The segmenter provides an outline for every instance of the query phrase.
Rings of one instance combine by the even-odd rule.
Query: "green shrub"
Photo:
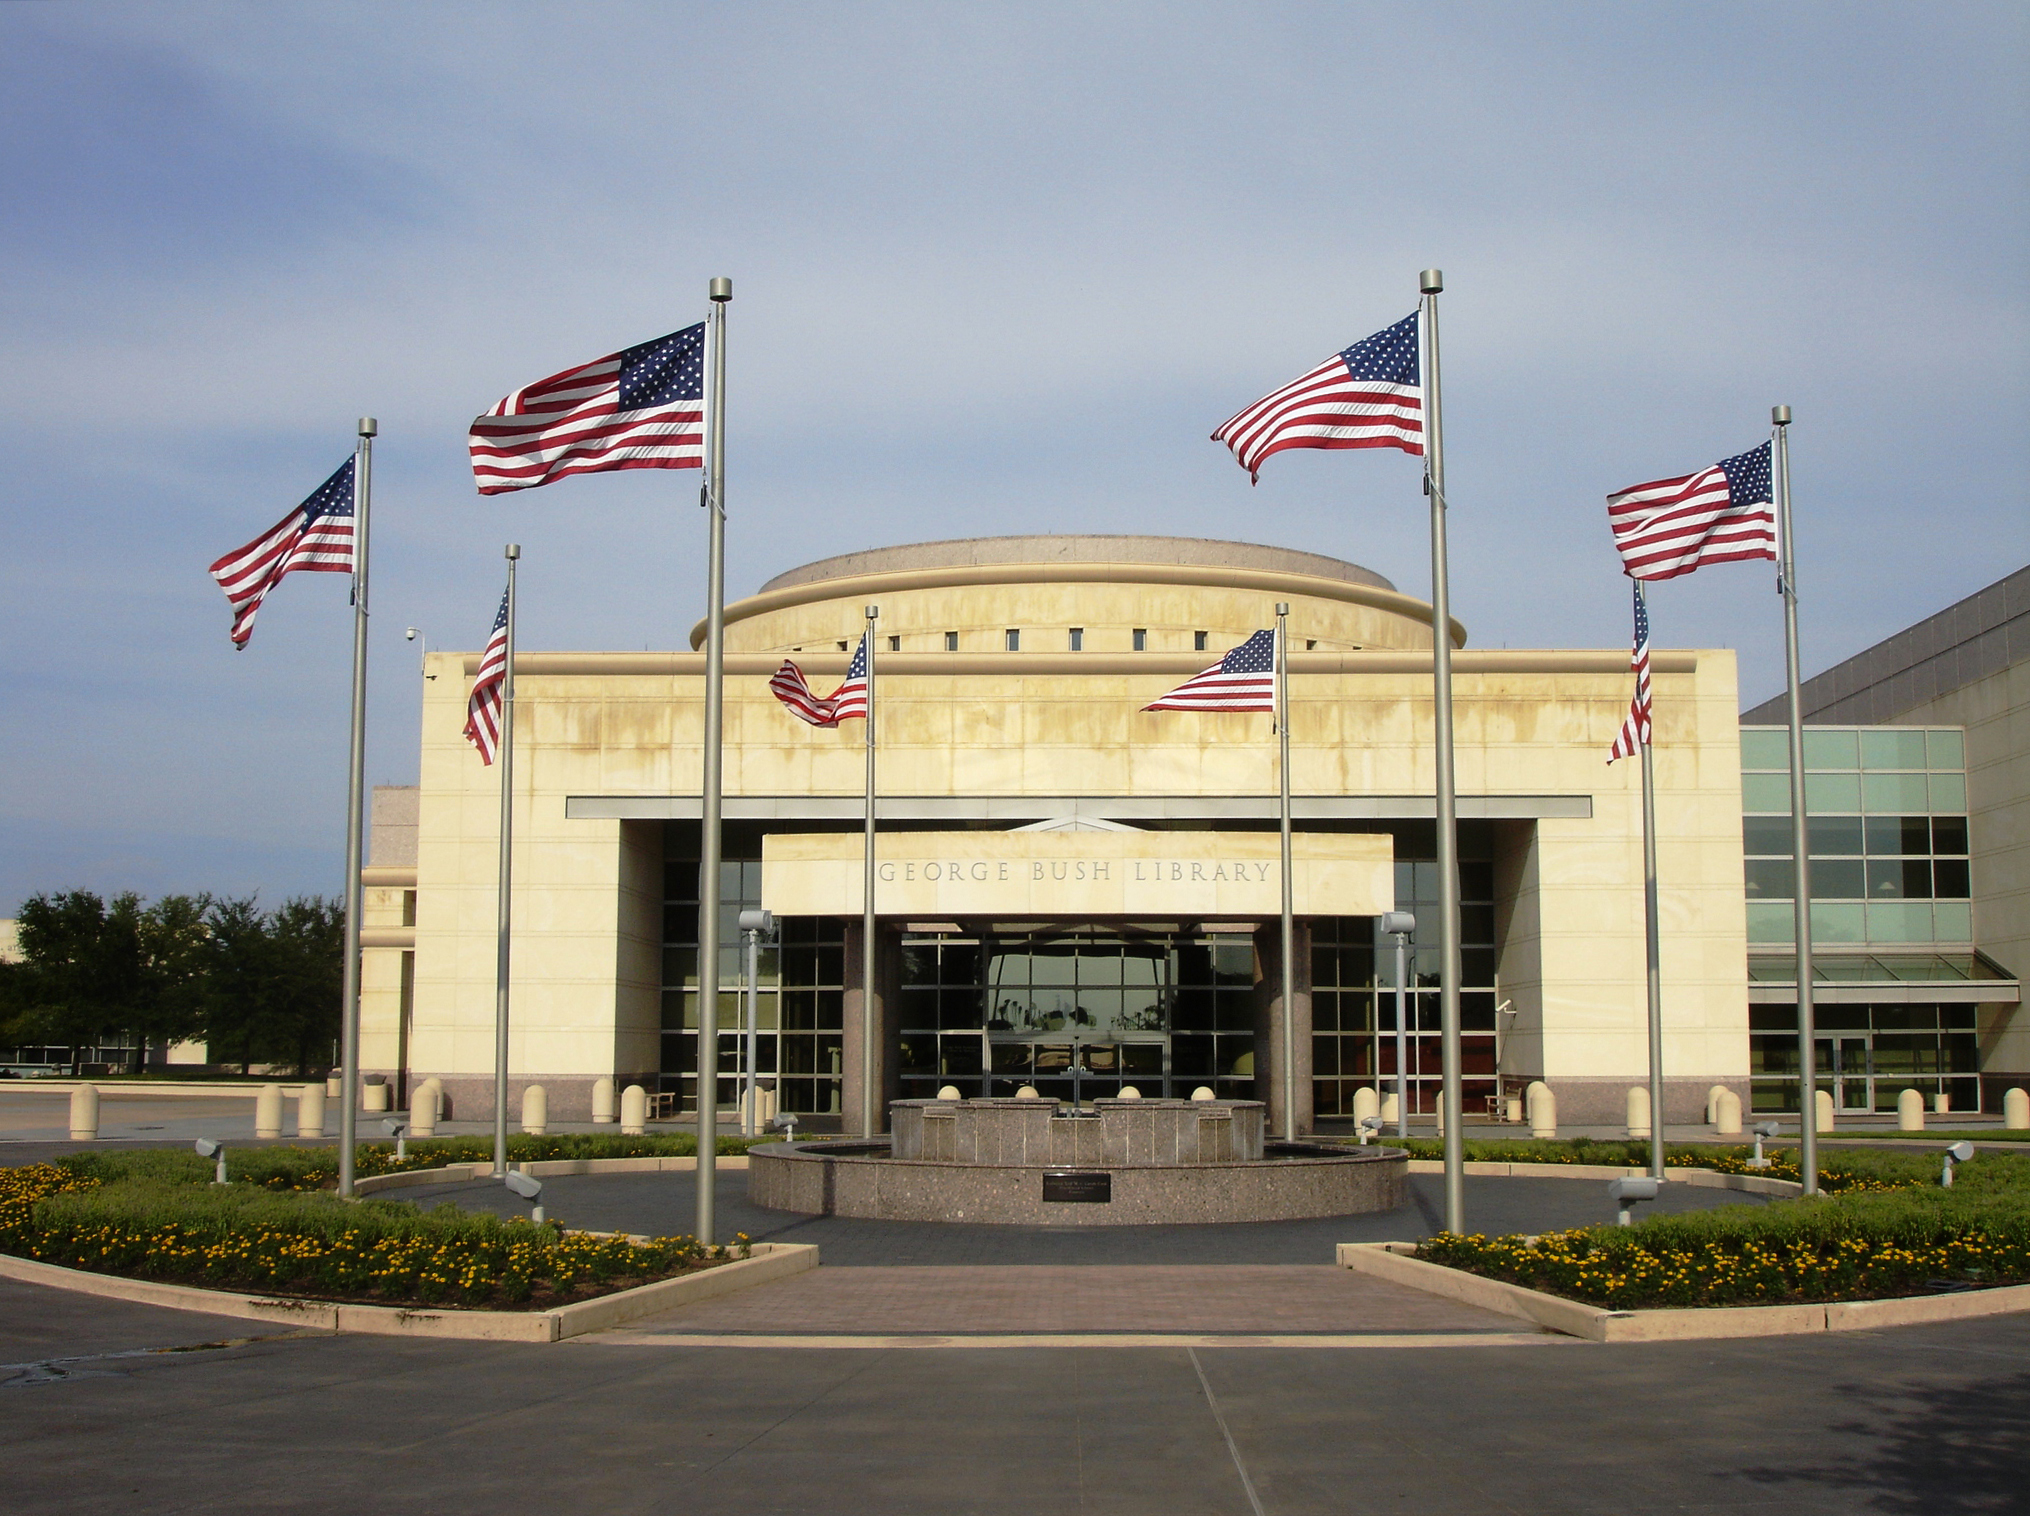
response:
[[[1481,1162],[1647,1168],[1651,1149],[1646,1141],[1580,1139],[1465,1139],[1464,1162]],[[1859,1149],[1820,1148],[1820,1189],[1830,1194],[1936,1184],[1940,1162],[1934,1154]],[[1801,1177],[1796,1149],[1768,1148],[1766,1168],[1752,1168],[1753,1147],[1698,1144],[1667,1145],[1665,1167],[1697,1167],[1724,1173],[1748,1174],[1797,1182]],[[1445,1152],[1442,1139],[1383,1137],[1383,1145],[1408,1151],[1414,1159],[1440,1160]],[[1996,1155],[2008,1161],[2016,1155]]]
[[[251,1184],[210,1185],[210,1166],[199,1161],[200,1178],[177,1170],[183,1154],[88,1154],[76,1162],[0,1170],[0,1251],[73,1268],[205,1285],[394,1304],[430,1303],[475,1307],[556,1304],[683,1272],[745,1253],[744,1237],[731,1248],[707,1248],[688,1237],[650,1239],[596,1238],[443,1205],[431,1211],[390,1199],[344,1200],[324,1192],[277,1193]],[[86,1171],[122,1167],[129,1172],[109,1180]]]

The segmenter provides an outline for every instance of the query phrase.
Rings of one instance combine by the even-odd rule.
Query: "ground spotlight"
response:
[[[406,1122],[396,1119],[387,1119],[382,1122],[384,1130],[396,1138],[396,1156],[397,1161],[406,1161],[406,1138],[409,1128]]]
[[[543,1188],[541,1182],[520,1171],[510,1170],[504,1175],[504,1183],[511,1192],[532,1203],[531,1221],[541,1225],[546,1219],[544,1207],[538,1201]]]
[[[226,1147],[213,1139],[200,1138],[195,1141],[195,1151],[202,1157],[215,1158],[216,1162],[214,1183],[221,1185],[228,1184]],[[1949,1172],[1946,1183],[1950,1183]]]
[[[1372,1137],[1377,1137],[1386,1124],[1380,1116],[1363,1117],[1359,1123],[1359,1144],[1365,1146]]]
[[[1626,1177],[1610,1181],[1608,1185],[1609,1197],[1617,1206],[1617,1225],[1625,1227],[1630,1225],[1632,1207],[1635,1203],[1654,1200],[1658,1196],[1661,1181],[1647,1177]]]
[[[1971,1142],[1963,1140],[1948,1146],[1944,1151],[1941,1187],[1950,1188],[1954,1185],[1954,1172],[1956,1164],[1970,1160],[1975,1156],[1975,1150]]]
[[[1760,1169],[1770,1167],[1770,1160],[1765,1157],[1763,1149],[1764,1140],[1776,1137],[1780,1132],[1780,1124],[1774,1121],[1756,1123],[1752,1129],[1754,1140],[1754,1156],[1747,1162],[1749,1167]]]

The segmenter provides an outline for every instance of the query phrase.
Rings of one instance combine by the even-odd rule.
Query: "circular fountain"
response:
[[[749,1155],[749,1196],[756,1205],[793,1212],[898,1220],[1061,1225],[1133,1225],[1283,1220],[1390,1210],[1402,1203],[1408,1155],[1399,1150],[1265,1140],[1265,1105],[1235,1100],[1100,1099],[1078,1108],[1036,1098],[905,1100],[891,1103],[892,1137],[857,1141],[796,1141],[754,1148]]]

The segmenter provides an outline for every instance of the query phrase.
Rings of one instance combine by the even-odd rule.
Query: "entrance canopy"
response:
[[[1280,912],[1279,840],[1276,834],[1255,832],[909,832],[881,835],[877,842],[876,908],[879,915],[916,919],[1161,917],[1194,920],[1224,917],[1258,919]],[[1385,833],[1298,834],[1293,837],[1293,912],[1307,916],[1370,916],[1394,909],[1393,838]],[[763,841],[762,904],[780,916],[858,915],[862,912],[863,838],[851,833],[769,834]]]

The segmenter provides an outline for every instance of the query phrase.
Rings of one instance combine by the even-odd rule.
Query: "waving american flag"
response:
[[[1359,342],[1239,412],[1212,434],[1213,440],[1224,442],[1254,480],[1266,458],[1284,449],[1394,447],[1418,456],[1424,454],[1423,393],[1420,376],[1419,317],[1415,314]]]
[[[818,696],[809,686],[801,670],[794,661],[786,660],[770,681],[771,691],[792,713],[813,726],[836,727],[846,719],[866,719],[868,712],[868,637],[864,634],[851,661],[845,682],[829,697]]]
[[[492,765],[498,751],[501,714],[504,705],[503,688],[507,667],[508,617],[509,609],[508,596],[505,592],[470,695],[464,735],[473,743],[485,764]]]
[[[1610,526],[1627,575],[1644,581],[1677,577],[1710,563],[1776,558],[1770,442],[1695,473],[1638,485],[1607,497]]]
[[[227,596],[234,615],[229,636],[237,649],[245,650],[256,614],[267,594],[291,571],[354,572],[354,459],[350,458],[313,493],[265,534],[210,564],[210,572]]]
[[[1634,627],[1631,664],[1635,679],[1635,690],[1629,711],[1611,748],[1608,763],[1636,755],[1641,748],[1650,745],[1652,720],[1650,665],[1650,626],[1643,592],[1639,583],[1634,590]]]
[[[1272,630],[1257,631],[1218,662],[1143,709],[1147,711],[1173,710],[1194,711],[1276,711],[1275,634]]]

